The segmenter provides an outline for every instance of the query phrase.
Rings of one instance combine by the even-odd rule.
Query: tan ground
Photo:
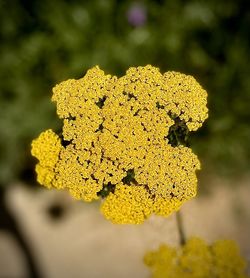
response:
[[[150,276],[148,270],[143,264],[142,258],[145,251],[156,248],[162,242],[174,245],[178,245],[178,238],[175,215],[168,218],[153,217],[142,225],[136,226],[122,225],[114,225],[107,221],[100,215],[97,204],[87,204],[71,200],[67,193],[47,190],[30,191],[21,185],[13,186],[8,195],[8,202],[21,227],[32,246],[41,271],[44,277],[49,278],[76,278],[80,277],[93,278],[123,278],[128,277],[145,278]],[[235,187],[225,186],[226,181],[214,180],[213,183],[217,183],[222,186],[213,186],[213,192],[205,197],[199,197],[186,203],[182,208],[182,212],[185,231],[187,236],[195,235],[203,237],[209,242],[221,238],[230,238],[236,240],[239,244],[243,254],[250,260],[250,204],[249,200],[250,188],[245,182]],[[7,277],[16,278],[27,277],[25,262],[20,251],[11,237],[5,233],[0,233],[0,277]],[[52,222],[45,212],[46,208],[55,200],[65,203],[68,208],[68,212],[62,220]]]

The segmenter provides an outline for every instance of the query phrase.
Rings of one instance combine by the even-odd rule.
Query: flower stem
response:
[[[182,216],[179,210],[178,212],[177,210],[176,214],[177,230],[178,228],[179,237],[180,245],[184,245],[186,243],[186,239],[184,231],[183,223],[182,218]]]

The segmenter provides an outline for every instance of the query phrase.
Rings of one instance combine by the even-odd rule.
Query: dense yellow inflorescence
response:
[[[200,169],[200,164],[198,159],[191,149],[181,144],[173,145],[169,136],[177,118],[185,125],[187,130],[194,131],[200,127],[209,114],[206,106],[207,92],[196,82],[193,77],[175,72],[168,72],[162,75],[158,68],[149,65],[144,67],[130,68],[123,77],[119,78],[115,76],[107,75],[97,66],[89,70],[85,76],[79,80],[71,79],[56,85],[53,89],[52,101],[56,102],[58,115],[63,121],[62,135],[60,137],[50,130],[43,132],[32,144],[32,153],[39,161],[36,168],[39,183],[51,188],[67,189],[75,198],[90,201],[105,197],[101,206],[101,210],[105,217],[115,223],[141,223],[152,214],[166,216],[179,209],[183,202],[195,196],[197,184],[196,170]]]
[[[141,186],[132,186],[128,185],[118,184],[116,187],[115,194],[111,193],[108,195],[104,203],[103,202],[102,210],[105,215],[107,219],[114,221],[116,223],[122,223],[127,218],[126,224],[138,224],[143,222],[145,218],[146,218],[152,213],[151,209],[153,200],[151,199],[149,194],[145,188]],[[116,211],[115,215],[113,211]]]
[[[197,238],[192,238],[187,241],[185,245],[178,248],[171,247],[166,245],[161,245],[158,250],[149,252],[145,255],[144,260],[145,263],[151,270],[153,278],[199,278],[246,278],[248,277],[245,272],[246,268],[246,262],[241,256],[238,247],[234,241],[228,240],[219,240],[209,246],[205,242],[204,240]]]
[[[54,180],[56,175],[55,171],[55,167],[58,161],[60,153],[62,149],[61,142],[59,136],[50,129],[40,134],[40,136],[32,142],[32,155],[36,157],[40,161],[36,166],[36,170],[38,174],[38,182],[49,188],[54,187]]]

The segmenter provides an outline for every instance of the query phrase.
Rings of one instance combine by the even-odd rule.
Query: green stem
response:
[[[182,216],[179,210],[178,212],[177,210],[176,215],[177,227],[179,235],[179,237],[180,245],[184,245],[186,243],[186,239],[184,231],[183,223],[182,218]]]

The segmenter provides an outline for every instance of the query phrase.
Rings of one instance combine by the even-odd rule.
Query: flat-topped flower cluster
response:
[[[187,241],[185,245],[178,248],[171,247],[166,245],[161,245],[158,250],[149,252],[145,255],[144,260],[145,264],[150,267],[152,274],[152,278],[162,278],[166,277],[171,278],[242,278],[247,278],[246,271],[246,261],[240,254],[239,249],[235,242],[231,240],[219,240],[208,246],[205,241],[199,238],[193,237]]]
[[[58,115],[63,121],[62,136],[58,135],[51,130],[47,130],[32,142],[32,153],[39,161],[36,167],[37,177],[39,183],[49,188],[66,189],[76,198],[86,201],[91,201],[103,198],[101,210],[105,217],[115,223],[141,223],[152,214],[167,216],[174,211],[178,210],[183,202],[195,196],[197,189],[196,170],[201,167],[198,159],[191,149],[177,142],[173,143],[171,138],[176,138],[178,123],[185,127],[186,132],[197,130],[208,116],[207,101],[207,93],[197,82],[193,77],[176,72],[168,72],[161,74],[158,68],[149,65],[144,67],[130,68],[123,77],[107,75],[97,66],[89,70],[84,77],[78,80],[72,79],[63,82],[53,88],[52,101],[56,102]]]

